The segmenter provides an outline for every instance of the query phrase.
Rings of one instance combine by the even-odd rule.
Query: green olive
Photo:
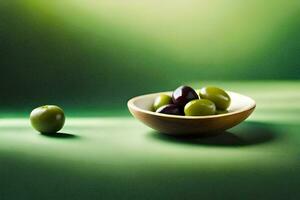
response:
[[[154,101],[153,106],[153,110],[155,111],[159,108],[165,105],[172,104],[172,100],[171,96],[163,94],[162,94],[158,96],[157,96]]]
[[[202,99],[208,99],[214,102],[218,110],[225,110],[229,107],[231,100],[229,95],[223,90],[219,88],[215,87],[205,87],[201,89],[199,95]]]
[[[216,110],[216,113],[214,113],[218,115],[221,114],[225,114],[230,112],[227,110]]]
[[[31,124],[33,127],[35,129],[41,133],[48,134],[53,134],[57,132],[62,129],[63,126],[65,121],[65,117],[64,112],[60,107],[53,105],[47,105],[36,108],[31,112],[30,117]]]
[[[184,112],[186,116],[198,116],[211,115],[215,114],[216,110],[216,106],[215,105],[212,101],[205,99],[200,99],[196,100],[193,100],[186,104],[184,108]]]

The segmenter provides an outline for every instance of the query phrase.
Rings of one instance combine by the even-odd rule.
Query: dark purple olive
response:
[[[162,107],[158,108],[156,112],[159,113],[174,115],[183,115],[183,113],[182,109],[178,106],[174,104],[167,104],[169,105],[160,106]]]
[[[189,102],[192,100],[199,99],[198,95],[197,94],[194,89],[188,86],[180,86],[173,92],[172,97],[173,103],[181,107],[183,107]]]

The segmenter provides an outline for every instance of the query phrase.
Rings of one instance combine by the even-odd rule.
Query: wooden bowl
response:
[[[249,97],[235,92],[226,91],[231,98],[231,104],[228,110],[229,112],[225,114],[212,115],[208,116],[181,116],[164,114],[158,113],[151,111],[152,105],[154,100],[158,95],[162,94],[166,94],[171,95],[171,92],[156,93],[134,97],[128,101],[128,107],[131,113],[134,117],[153,129],[154,129],[161,133],[171,135],[211,135],[215,135],[240,123],[246,119],[254,110],[256,106],[255,101]]]

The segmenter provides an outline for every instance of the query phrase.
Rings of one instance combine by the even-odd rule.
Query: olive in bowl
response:
[[[157,113],[160,113],[174,115],[183,115],[182,109],[178,106],[174,104],[167,104],[169,105],[165,105],[156,110]]]
[[[172,100],[171,96],[164,94],[160,94],[162,95],[157,96],[154,101],[153,106],[153,110],[155,111],[159,108],[163,106],[168,104],[172,104]]]
[[[162,92],[137,96],[129,100],[127,104],[129,110],[134,117],[159,133],[168,135],[177,136],[188,136],[192,135],[197,136],[214,136],[217,134],[225,133],[223,131],[233,127],[245,120],[248,116],[249,117],[254,110],[256,106],[255,101],[251,98],[241,94],[234,92],[226,91],[229,95],[231,99],[230,107],[229,107],[228,111],[225,111],[226,114],[221,114],[218,109],[214,115],[200,116],[183,116],[177,115],[161,114],[154,112],[150,110],[156,97],[162,94],[172,94],[172,91]]]
[[[181,107],[183,107],[189,102],[195,99],[199,99],[198,95],[193,88],[192,88],[188,86],[180,86],[173,92],[172,97],[173,103]]]
[[[184,108],[184,112],[186,116],[199,116],[214,115],[216,111],[216,107],[214,103],[212,101],[205,99],[199,99],[197,100],[193,100],[186,104]]]
[[[159,113],[174,115],[193,116],[199,116],[216,115],[228,113],[227,108],[230,106],[231,100],[230,96],[223,90],[219,88],[215,87],[205,87],[201,89],[198,95],[194,89],[188,86],[179,86],[176,90],[172,92],[172,97],[168,95],[171,93],[160,93],[160,95],[155,98],[152,104],[152,111]]]
[[[30,119],[32,127],[39,132],[45,134],[54,134],[61,130],[64,125],[65,121],[65,117],[64,112],[60,107],[53,105],[46,105],[34,109],[31,113],[30,115]]]
[[[202,99],[207,99],[215,103],[217,109],[220,110],[226,110],[229,106],[231,102],[231,99],[229,95],[223,90],[217,87],[205,87],[200,90],[199,95]]]

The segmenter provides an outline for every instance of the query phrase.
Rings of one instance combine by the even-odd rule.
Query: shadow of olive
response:
[[[158,131],[152,131],[148,136],[152,139],[161,140],[167,142],[182,144],[195,145],[218,146],[226,146],[230,147],[239,146],[243,146],[256,145],[273,141],[280,136],[272,130],[270,124],[261,123],[255,122],[244,122],[244,123],[236,127],[226,131],[198,136],[193,135],[181,136],[172,136],[157,132]]]
[[[46,133],[41,133],[42,136],[53,138],[69,139],[77,139],[80,137],[73,134],[67,133],[59,132],[57,133],[50,133],[52,134]]]

